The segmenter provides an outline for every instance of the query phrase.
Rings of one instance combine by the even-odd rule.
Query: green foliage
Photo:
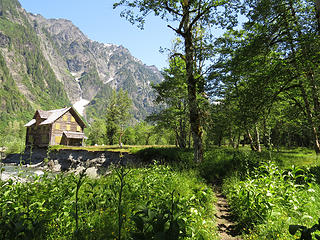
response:
[[[96,145],[94,144],[100,145],[104,144],[106,141],[106,136],[105,138],[106,132],[106,125],[104,120],[102,119],[95,119],[89,128],[87,132],[88,139],[86,142],[87,145]]]
[[[25,133],[26,135],[24,124],[26,123],[22,121],[13,120],[15,121],[3,122],[0,126],[0,147],[6,147],[6,152],[7,154],[14,153],[20,153],[24,150],[25,142]]]
[[[48,109],[54,107],[62,107],[70,104],[61,82],[56,77],[53,71],[43,55],[40,48],[40,42],[33,28],[24,16],[20,16],[24,24],[17,24],[5,18],[0,18],[0,28],[10,40],[10,48],[20,61],[19,64],[26,66],[26,71],[20,71],[19,73],[23,83],[27,87],[29,92],[34,96],[36,103],[44,109]]]
[[[0,112],[0,136],[5,140],[0,144],[8,146],[10,152],[14,152],[21,151],[21,146],[24,142],[24,134],[13,134],[10,128],[15,121],[25,123],[32,118],[36,107],[47,110],[65,106],[70,104],[66,93],[61,82],[57,80],[53,71],[43,55],[40,48],[40,42],[37,36],[25,15],[17,12],[18,1],[2,1],[4,15],[0,17],[0,30],[7,42],[7,48],[9,53],[13,55],[16,62],[14,66],[10,65],[2,54],[0,54],[0,103],[1,107]],[[13,78],[11,70],[12,67],[19,68],[18,75]],[[24,127],[21,124],[18,132],[25,131]],[[21,89],[22,83],[24,85],[22,94]],[[19,88],[15,82],[19,81]],[[25,65],[25,68],[20,67]],[[14,21],[16,19],[20,20]]]
[[[247,19],[243,25],[243,29],[237,30],[232,29],[215,42],[215,50],[219,55],[214,64],[210,83],[214,93],[219,93],[220,99],[227,111],[232,110],[229,118],[233,118],[237,121],[231,121],[231,129],[240,127],[240,131],[248,135],[256,126],[264,135],[263,143],[269,148],[266,138],[271,138],[273,146],[313,146],[316,152],[320,153],[320,147],[318,143],[319,113],[320,108],[318,91],[319,85],[319,71],[317,61],[320,52],[314,50],[320,47],[318,22],[313,1],[300,0],[296,1],[249,1],[243,1],[244,13]],[[256,136],[255,142],[259,141]]]
[[[10,121],[17,119],[21,119],[26,120],[30,113],[27,111],[32,111],[32,107],[25,97],[20,93],[10,73],[5,61],[4,57],[0,54],[0,95],[1,108],[0,113],[0,121],[1,119],[0,127],[0,131],[3,130],[6,125]]]
[[[1,196],[0,206],[1,212],[0,235],[5,239],[45,239],[51,234],[61,234],[60,231],[63,225],[70,226],[72,220],[67,216],[65,216],[62,210],[66,207],[65,204],[71,200],[72,194],[73,181],[67,182],[61,176],[57,176],[53,179],[46,176],[41,179],[38,178],[28,184],[24,183],[15,183],[11,180],[8,182],[1,182]],[[49,219],[57,219],[57,222],[49,221]]]
[[[117,92],[113,91],[112,95],[108,104],[106,111],[106,133],[108,141],[109,144],[113,145],[115,134],[120,131],[120,135],[119,144],[121,143],[121,137],[123,133],[125,127],[132,116],[130,112],[132,106],[132,102],[130,98],[128,97],[128,93],[123,91],[121,88],[119,92]]]
[[[179,198],[175,199],[174,191],[173,191],[170,205],[160,208],[153,209],[149,207],[144,207],[133,216],[132,219],[136,226],[137,232],[132,233],[133,239],[140,240],[157,239],[168,239],[177,240],[187,236],[186,233],[186,224],[182,218],[180,218],[184,209],[179,209]]]
[[[153,86],[157,96],[155,102],[159,104],[164,104],[166,107],[159,112],[148,116],[147,121],[156,123],[158,128],[167,129],[171,129],[175,134],[176,141],[181,148],[186,148],[187,142],[187,133],[189,129],[188,116],[188,103],[187,92],[186,75],[185,62],[177,57],[170,60],[170,66],[168,69],[164,69],[163,73],[162,73],[165,79],[164,81],[158,84]]]
[[[125,130],[123,138],[123,143],[127,145],[174,145],[174,137],[173,133],[169,130],[168,129],[158,128],[158,126],[153,126],[145,122],[140,122],[134,126],[130,126]]]
[[[140,122],[133,126],[129,126],[125,129],[123,133],[117,132],[114,136],[114,140],[119,139],[121,134],[123,134],[122,141],[124,145],[139,145],[143,146],[152,145],[174,145],[174,138],[173,133],[167,130],[160,129],[144,122]],[[99,119],[95,119],[91,125],[86,132],[88,139],[86,142],[87,145],[93,145],[97,144],[100,145],[105,144],[108,140],[106,134],[106,129],[107,129],[105,120]]]
[[[236,173],[239,177],[244,178],[251,173],[254,169],[262,164],[268,159],[268,155],[265,153],[258,153],[246,150],[240,150],[229,148],[217,148],[206,151],[204,156],[204,160],[199,166],[201,176],[205,178],[209,182],[219,182],[223,179]]]
[[[146,163],[150,163],[154,160],[163,164],[169,164],[185,168],[190,169],[195,165],[192,161],[192,150],[188,149],[172,148],[158,148],[150,147],[152,148],[147,148],[139,150],[136,154],[140,159],[141,161]]]
[[[131,169],[124,178],[122,190],[118,170],[113,169],[110,175],[95,179],[82,178],[74,175],[61,175],[37,177],[30,181],[24,183],[11,181],[5,182],[0,182],[0,236],[4,239],[74,239],[113,239],[119,236],[118,213],[121,208],[121,239],[136,239],[142,233],[141,223],[144,227],[144,235],[156,240],[156,232],[157,226],[162,226],[167,233],[179,234],[181,239],[214,239],[214,224],[212,220],[214,195],[210,187],[203,183],[195,171],[184,171],[178,172],[167,166],[154,165],[148,168]],[[154,225],[153,230],[145,227]],[[120,191],[123,199],[119,202]],[[151,218],[160,220],[153,222]],[[165,223],[159,223],[162,219]]]
[[[231,206],[232,212],[236,217],[239,224],[239,228],[245,228],[248,234],[248,239],[258,239],[262,238],[271,239],[291,239],[288,231],[284,231],[284,229],[289,229],[289,225],[296,225],[303,220],[305,224],[309,226],[315,222],[320,212],[320,206],[316,200],[320,193],[319,186],[313,183],[313,180],[307,172],[300,168],[294,167],[284,170],[282,170],[273,163],[268,162],[255,169],[255,171],[242,180],[235,175],[229,178],[224,184],[223,188],[226,195]]]

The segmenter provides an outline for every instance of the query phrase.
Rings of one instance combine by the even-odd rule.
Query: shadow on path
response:
[[[235,223],[234,219],[231,214],[230,208],[227,202],[226,198],[221,192],[221,191],[220,187],[216,187],[214,188],[216,195],[217,199],[216,208],[217,213],[216,214],[216,219],[218,231],[221,238],[221,240],[241,240],[241,233],[238,232],[236,221]]]

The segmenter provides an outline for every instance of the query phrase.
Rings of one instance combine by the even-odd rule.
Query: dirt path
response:
[[[217,199],[216,208],[217,211],[216,216],[217,225],[219,234],[221,238],[221,240],[241,240],[241,236],[237,233],[236,228],[236,224],[233,222],[229,206],[226,200],[226,198],[221,192],[220,188],[216,186],[215,191]]]

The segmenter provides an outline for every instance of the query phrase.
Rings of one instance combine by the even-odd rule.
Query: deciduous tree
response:
[[[123,91],[124,90],[120,89],[119,92],[113,91],[112,95],[109,101],[106,111],[106,133],[109,143],[109,144],[113,145],[114,143],[114,137],[117,132],[119,132],[119,145],[121,145],[121,138],[123,134],[124,130],[124,128],[132,116],[130,112],[132,106],[132,102],[128,95],[128,93]]]
[[[224,56],[216,69],[220,67],[222,71],[224,87],[228,86],[229,92],[238,97],[243,114],[245,123],[248,129],[258,122],[265,113],[269,111],[275,102],[288,102],[295,106],[296,111],[304,115],[313,138],[315,153],[320,153],[319,131],[320,127],[320,118],[319,81],[320,73],[318,68],[320,56],[318,51],[320,47],[319,32],[319,14],[318,1],[300,0],[247,0],[243,2],[247,8],[246,16],[248,20],[244,25],[244,31],[237,32],[231,36],[227,36],[222,41],[225,47],[220,49],[220,53]]]
[[[219,25],[225,27],[236,22],[236,12],[231,9],[237,9],[239,0],[224,0],[220,1],[212,0],[156,0],[152,1],[138,0],[121,0],[113,7],[124,6],[127,8],[120,14],[125,17],[132,23],[138,23],[142,29],[146,17],[151,13],[162,18],[165,21],[170,22],[169,28],[173,30],[182,40],[183,44],[183,53],[175,53],[185,61],[186,67],[186,80],[188,92],[189,116],[194,146],[194,158],[197,162],[203,160],[203,146],[202,139],[203,131],[201,123],[201,112],[199,108],[199,96],[202,96],[204,88],[203,64],[208,57],[206,53],[210,48],[208,46],[213,36],[209,30],[214,26]],[[203,34],[199,35],[199,28]]]
[[[185,62],[178,57],[170,59],[170,66],[162,72],[165,80],[157,85],[153,86],[157,95],[156,99],[155,101],[159,104],[163,104],[164,108],[160,112],[153,114],[147,118],[150,121],[156,122],[160,126],[164,128],[171,129],[175,132],[177,145],[182,148],[185,148],[187,144],[187,136],[189,131],[188,112],[188,108],[187,85],[185,81],[186,75]]]

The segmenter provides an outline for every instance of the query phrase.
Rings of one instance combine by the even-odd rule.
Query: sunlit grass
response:
[[[124,145],[121,147],[118,145],[107,145],[87,146],[70,146],[60,145],[56,145],[54,146],[50,146],[50,150],[58,150],[56,151],[63,150],[83,150],[92,152],[101,151],[120,152],[130,153],[134,153],[140,150],[147,148],[172,148],[176,146],[170,145]]]
[[[278,155],[277,157],[281,160],[280,165],[280,166],[285,167],[289,167],[293,165],[298,166],[311,166],[318,165],[319,163],[319,156],[314,153],[308,153],[310,154],[302,153],[278,153]]]
[[[269,160],[277,162],[280,167],[285,168],[291,167],[292,165],[297,166],[315,166],[319,165],[320,161],[320,155],[317,155],[313,149],[302,147],[292,148],[288,148],[282,147],[278,149],[274,149],[270,150],[267,149],[262,146],[262,151],[260,154],[265,160]],[[224,154],[233,154],[235,149],[228,147],[215,147],[208,149],[208,151],[220,149],[221,150],[226,150]],[[249,145],[245,145],[245,147],[241,146],[237,149],[242,152],[252,152]]]

